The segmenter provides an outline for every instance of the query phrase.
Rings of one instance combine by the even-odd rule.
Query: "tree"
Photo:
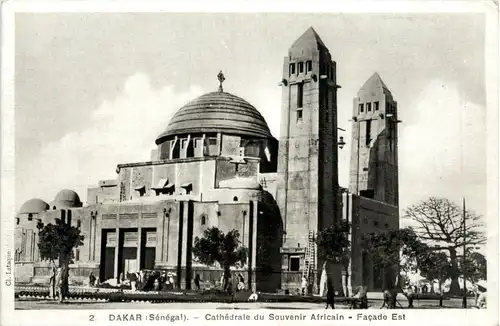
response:
[[[386,275],[384,275],[386,286],[393,287],[393,282],[392,276],[389,271],[399,265],[400,270],[407,273],[415,269],[421,259],[429,250],[428,246],[421,242],[414,231],[410,228],[395,230],[390,230],[386,232],[370,233],[364,236],[362,245],[364,250],[370,254],[374,266],[384,269]]]
[[[197,261],[208,266],[212,266],[217,262],[223,269],[223,288],[226,292],[228,289],[228,281],[230,277],[230,268],[233,266],[244,266],[246,262],[248,254],[247,248],[242,246],[239,240],[239,231],[233,230],[225,234],[216,227],[212,227],[205,230],[202,238],[195,237],[193,249],[193,253]]]
[[[485,256],[477,252],[473,252],[469,250],[466,255],[466,266],[465,264],[466,272],[466,278],[472,282],[472,283],[476,283],[480,280],[486,280],[487,276],[487,261]],[[463,257],[459,257],[458,262],[459,270],[463,271]]]
[[[456,294],[460,293],[460,287],[458,283],[458,278],[460,273],[458,267],[458,257],[457,250],[460,250],[464,245],[468,246],[484,244],[486,240],[484,233],[479,230],[483,226],[480,220],[480,216],[470,211],[465,211],[465,218],[466,228],[464,237],[464,225],[462,208],[447,199],[433,197],[414,205],[409,206],[405,211],[405,218],[413,221],[416,225],[414,228],[415,232],[420,239],[433,246],[433,250],[448,252],[450,259],[451,266],[449,275],[451,279],[450,292]]]
[[[61,269],[61,286],[60,301],[65,296],[67,296],[69,288],[69,265],[73,263],[74,255],[74,249],[82,245],[84,237],[81,234],[81,230],[77,227],[72,226],[61,219],[56,219],[54,224],[48,223],[50,224],[45,225],[40,221],[38,222],[37,227],[39,231],[39,240],[38,247],[41,260],[49,260],[54,268],[56,266],[55,262],[57,261],[59,266]]]
[[[349,265],[351,251],[350,250],[351,244],[348,237],[350,229],[350,224],[344,220],[338,225],[333,225],[319,232],[316,238],[316,242],[318,250],[318,257],[324,261],[329,261],[341,265],[344,269],[346,277],[346,285],[347,283],[347,273]]]
[[[447,255],[443,252],[429,251],[427,254],[422,256],[419,262],[419,268],[422,276],[430,280],[437,280],[439,283],[439,291],[441,292],[442,288],[442,284],[449,278],[451,266],[450,262]],[[431,291],[435,290],[431,286]]]

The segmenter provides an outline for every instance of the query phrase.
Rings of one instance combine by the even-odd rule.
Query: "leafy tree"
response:
[[[483,232],[479,231],[482,226],[480,220],[480,216],[470,211],[465,211],[465,216],[466,228],[464,237],[464,225],[462,208],[445,198],[436,198],[433,197],[414,205],[409,206],[405,211],[405,218],[412,221],[417,225],[413,228],[419,239],[433,246],[433,250],[443,251],[447,252],[450,259],[451,266],[449,275],[451,279],[450,292],[456,294],[460,293],[460,287],[458,283],[458,278],[460,274],[458,267],[458,257],[457,250],[460,250],[464,244],[468,246],[483,244],[487,241]]]
[[[60,300],[68,294],[69,286],[68,280],[69,278],[69,265],[73,263],[74,255],[74,249],[82,245],[84,237],[81,234],[81,230],[77,227],[72,226],[60,219],[55,219],[55,224],[50,223],[45,225],[40,221],[38,222],[37,227],[39,231],[39,240],[38,247],[41,260],[49,260],[55,268],[56,264],[56,260],[61,270],[61,287]]]
[[[233,266],[244,266],[246,262],[248,254],[248,250],[246,247],[242,246],[239,240],[239,231],[233,230],[225,234],[216,227],[212,227],[205,230],[202,238],[196,237],[194,241],[193,253],[197,261],[208,266],[212,266],[217,262],[223,269],[223,288],[226,292],[228,289],[228,281],[230,277],[230,268]]]
[[[390,230],[386,232],[372,233],[368,234],[363,237],[363,249],[371,255],[373,265],[384,269],[385,273],[384,277],[387,285],[392,286],[393,285],[390,271],[399,265],[401,271],[408,273],[413,270],[422,256],[426,254],[429,250],[428,246],[421,242],[413,230],[409,228],[395,230]]]
[[[465,264],[466,272],[466,278],[472,282],[476,283],[480,280],[486,280],[487,276],[487,261],[485,256],[480,253],[476,252],[468,251],[466,255],[466,266]],[[459,270],[462,271],[463,269],[463,257],[459,257],[458,262]]]
[[[422,256],[419,262],[419,268],[422,276],[430,280],[437,280],[439,283],[439,291],[441,292],[442,288],[442,284],[449,278],[451,266],[450,262],[447,255],[443,252],[429,251],[428,253]],[[435,290],[431,286],[431,291]]]
[[[319,232],[316,238],[316,242],[318,250],[318,257],[326,262],[329,261],[341,265],[344,269],[346,278],[349,265],[351,250],[350,252],[351,244],[348,237],[350,229],[350,225],[349,222],[344,220],[338,225],[333,225]]]

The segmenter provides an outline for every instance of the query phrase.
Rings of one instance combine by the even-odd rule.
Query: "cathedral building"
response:
[[[311,281],[313,291],[318,291],[319,273],[323,263],[317,253],[315,238],[320,231],[343,219],[351,221],[352,256],[346,286],[367,285],[370,291],[385,287],[381,270],[375,268],[360,246],[363,234],[399,227],[398,206],[397,135],[397,104],[378,74],[373,75],[362,87],[354,100],[352,146],[349,188],[340,188],[338,180],[337,90],[336,66],[326,46],[316,32],[311,28],[294,42],[284,60],[282,81],[281,133],[279,141],[273,137],[265,120],[256,108],[242,98],[223,90],[224,75],[218,74],[219,90],[196,98],[179,109],[155,141],[157,148],[153,150],[150,161],[118,164],[116,179],[100,181],[98,185],[89,189],[85,206],[73,190],[62,190],[50,204],[40,199],[31,199],[21,206],[16,217],[16,282],[46,282],[50,272],[49,263],[40,260],[37,250],[38,237],[36,225],[39,220],[46,224],[58,218],[81,228],[85,243],[75,250],[75,258],[70,270],[71,280],[86,280],[92,271],[102,281],[142,269],[157,269],[176,272],[177,287],[190,289],[193,276],[199,273],[202,280],[217,282],[222,274],[221,268],[200,265],[192,253],[194,238],[202,235],[207,228],[215,226],[225,232],[235,229],[239,231],[242,244],[250,250],[247,262],[240,271],[253,289],[269,292],[296,289],[305,274]]]

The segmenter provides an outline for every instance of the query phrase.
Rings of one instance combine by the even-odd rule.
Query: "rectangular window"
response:
[[[209,145],[217,145],[217,138],[209,138]]]
[[[295,63],[290,63],[289,70],[289,74],[290,76],[295,74]]]
[[[290,257],[289,262],[289,271],[299,271],[300,269],[300,257]]]
[[[299,83],[298,85],[297,83],[297,108],[302,108],[303,104],[303,83]]]
[[[374,103],[374,110],[377,111],[379,110],[379,102],[377,101],[375,102]]]
[[[366,106],[367,112],[371,112],[371,103],[366,103]]]
[[[369,145],[371,141],[371,120],[366,120],[366,146],[370,146]]]
[[[359,113],[363,113],[364,111],[364,104],[359,104]]]
[[[77,249],[75,251],[75,261],[79,261],[80,259],[80,251],[81,250]]]
[[[312,70],[312,61],[310,60],[306,62],[306,72],[311,72]]]
[[[301,122],[302,120],[302,110],[297,110],[297,122]]]
[[[304,64],[303,62],[299,62],[298,65],[298,73],[300,74],[304,72]]]

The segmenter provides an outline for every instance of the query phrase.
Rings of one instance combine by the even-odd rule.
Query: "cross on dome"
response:
[[[225,76],[223,74],[221,70],[217,76],[218,79],[220,84],[219,87],[219,92],[223,92],[223,88],[222,84],[225,80]]]

